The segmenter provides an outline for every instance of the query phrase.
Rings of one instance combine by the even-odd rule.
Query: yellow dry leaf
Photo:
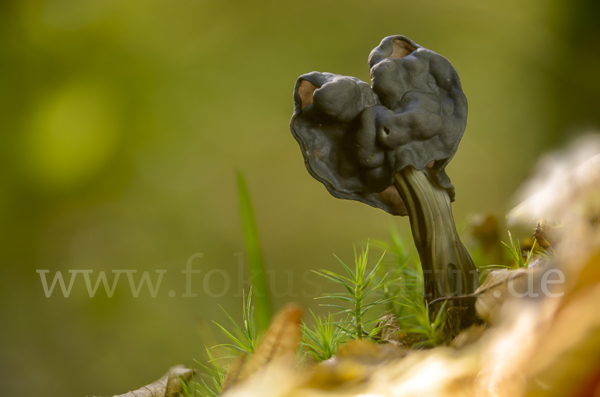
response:
[[[177,397],[184,391],[182,385],[182,380],[189,381],[195,373],[197,371],[186,368],[182,365],[177,366],[173,367],[160,379],[152,383],[134,391],[131,391],[125,394],[114,396],[115,397]]]
[[[515,281],[526,276],[534,270],[532,269],[503,269],[492,271],[486,278],[484,282],[472,295],[478,296],[475,306],[478,315],[486,322],[495,322],[495,315],[498,309],[501,305],[509,296],[509,283],[515,283]]]
[[[274,317],[269,328],[252,356],[238,358],[230,368],[223,385],[223,391],[245,380],[266,367],[274,360],[289,358],[292,365],[300,342],[300,324],[302,316],[302,311],[299,305],[293,304],[289,304],[278,312]]]

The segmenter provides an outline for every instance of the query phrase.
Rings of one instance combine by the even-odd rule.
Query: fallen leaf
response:
[[[116,397],[177,397],[184,391],[181,380],[188,381],[192,378],[196,371],[191,369],[186,368],[182,365],[177,365],[179,366],[172,367],[163,377],[156,381],[137,390],[128,392],[129,393],[113,396]]]
[[[289,304],[278,312],[273,319],[269,328],[259,344],[254,354],[248,358],[241,356],[232,364],[225,379],[222,389],[224,391],[242,382],[269,365],[274,360],[288,356],[290,357],[290,363],[293,363],[300,341],[300,324],[302,316],[302,311],[299,305]]]
[[[355,385],[367,380],[382,366],[392,361],[400,359],[404,357],[408,354],[409,350],[390,343],[375,344],[369,341],[356,339],[358,340],[351,340],[341,346],[335,356],[328,360],[322,362],[315,368],[308,384],[311,388],[328,389],[343,386]]]

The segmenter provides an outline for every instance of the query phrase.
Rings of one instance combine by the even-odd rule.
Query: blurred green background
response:
[[[541,154],[597,127],[600,120],[600,51],[599,4],[596,0],[552,1],[312,1],[297,2],[214,0],[3,0],[0,4],[0,389],[3,395],[109,395],[125,392],[157,379],[170,366],[203,358],[202,322],[226,320],[218,305],[241,318],[238,257],[244,249],[235,184],[235,168],[243,170],[254,205],[265,261],[272,274],[275,309],[292,300],[315,309],[313,298],[323,288],[307,270],[337,267],[332,252],[351,262],[353,244],[386,237],[391,216],[359,203],[334,199],[306,172],[299,149],[288,129],[294,82],[298,75],[315,70],[350,75],[369,81],[366,57],[385,35],[402,34],[448,58],[459,72],[470,105],[467,131],[448,172],[456,188],[455,217],[459,223],[471,214],[492,212],[501,216],[515,203],[510,200]],[[80,274],[68,299],[58,289],[46,299],[37,269],[49,269],[49,283],[58,269],[69,281],[69,269],[93,269],[92,283],[101,270],[127,269],[150,272],[154,283],[157,269],[167,270],[155,299],[145,286],[135,299],[123,274],[110,300],[102,288],[90,299]],[[193,277],[194,298],[184,298],[185,280],[180,272],[192,254],[203,253],[193,263],[202,273]],[[391,219],[408,235],[408,218]],[[229,275],[230,288],[218,298],[226,286],[219,268]]]

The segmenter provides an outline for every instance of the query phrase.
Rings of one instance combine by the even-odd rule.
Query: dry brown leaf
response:
[[[319,364],[315,369],[307,385],[312,388],[329,389],[343,385],[347,386],[358,384],[370,378],[377,369],[393,360],[401,359],[408,354],[408,350],[394,344],[382,343],[384,344],[377,344],[364,340],[357,339],[348,342],[341,346],[334,357]]]
[[[527,288],[523,286],[526,284],[529,277],[533,277],[533,273],[536,273],[541,269],[537,268],[503,269],[494,271],[489,274],[483,284],[472,294],[478,296],[475,306],[478,316],[488,323],[498,323],[499,307],[507,300],[516,292],[520,295]]]
[[[273,319],[270,327],[259,344],[254,354],[248,358],[242,357],[238,358],[230,368],[223,385],[223,391],[247,379],[267,366],[274,360],[288,356],[292,359],[290,361],[292,364],[300,342],[300,324],[302,316],[302,311],[299,305],[293,304],[289,304],[278,312]]]
[[[221,391],[225,391],[235,384],[238,380],[239,375],[241,370],[246,363],[248,359],[248,355],[244,353],[240,353],[240,354],[230,365],[226,375],[221,386]]]
[[[535,174],[526,184],[521,193],[521,203],[511,210],[507,216],[509,223],[523,223],[536,222],[544,219],[548,221],[558,220],[571,221],[582,216],[589,219],[589,215],[598,213],[600,206],[600,147],[600,135],[596,134],[581,137],[564,150],[546,156],[538,164]]]
[[[525,366],[529,381],[530,396],[597,396],[600,392],[600,319],[597,315],[597,309],[600,304],[600,284],[578,293],[572,298],[567,306],[562,306],[544,332],[540,334],[536,344],[536,353],[532,355],[529,363]]]
[[[472,295],[480,295],[485,293],[512,280],[522,276],[527,273],[527,269],[502,269],[493,271],[487,276],[484,282]]]
[[[475,324],[459,333],[451,342],[450,346],[451,346],[457,349],[460,349],[470,345],[478,341],[484,334],[487,328],[486,325],[479,324]]]
[[[537,242],[542,249],[546,250],[553,249],[557,246],[559,238],[559,226],[553,226],[549,224],[542,222],[538,222],[534,231],[533,237]]]
[[[401,331],[398,321],[396,317],[393,313],[385,313],[375,324],[375,329],[379,329],[375,337],[375,338],[381,342],[395,343],[399,342],[397,338]]]
[[[152,383],[134,391],[131,391],[125,394],[113,396],[116,397],[177,397],[184,391],[182,385],[181,380],[189,381],[192,378],[196,371],[191,369],[185,368],[182,364],[169,369],[169,371],[160,379]]]
[[[597,249],[585,263],[573,288],[567,291],[564,297],[557,306],[545,332],[541,332],[537,342],[537,352],[526,367],[530,375],[530,392],[527,396],[561,396],[565,395],[582,396],[600,395],[600,318],[596,315],[600,304],[600,250]]]
[[[447,331],[449,335],[450,339],[454,339],[461,331],[461,319],[463,318],[464,314],[467,310],[467,307],[453,306],[455,307],[450,307],[446,310],[447,314],[447,319],[446,323]]]
[[[431,301],[429,305],[438,304],[446,300],[470,299],[477,298],[476,305],[476,310],[479,317],[488,322],[493,320],[492,316],[498,307],[510,296],[509,292],[512,293],[517,289],[522,289],[522,284],[521,279],[529,277],[539,269],[523,269],[503,269],[490,272],[490,273],[476,291],[471,294],[439,298]],[[451,321],[451,335],[455,336],[459,333],[460,329],[457,325],[453,326]],[[450,320],[457,314],[449,312]]]

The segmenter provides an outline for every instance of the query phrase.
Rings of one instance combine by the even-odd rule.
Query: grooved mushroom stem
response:
[[[455,226],[451,208],[451,201],[447,190],[439,186],[432,178],[427,170],[417,170],[409,165],[395,174],[394,184],[408,211],[413,238],[421,260],[424,279],[424,295],[427,302],[443,297],[472,294],[478,286],[478,271],[460,239]],[[461,328],[465,328],[473,323],[475,319],[474,299],[448,301],[448,307],[463,307],[460,320]],[[431,307],[431,316],[435,315],[440,306]]]

